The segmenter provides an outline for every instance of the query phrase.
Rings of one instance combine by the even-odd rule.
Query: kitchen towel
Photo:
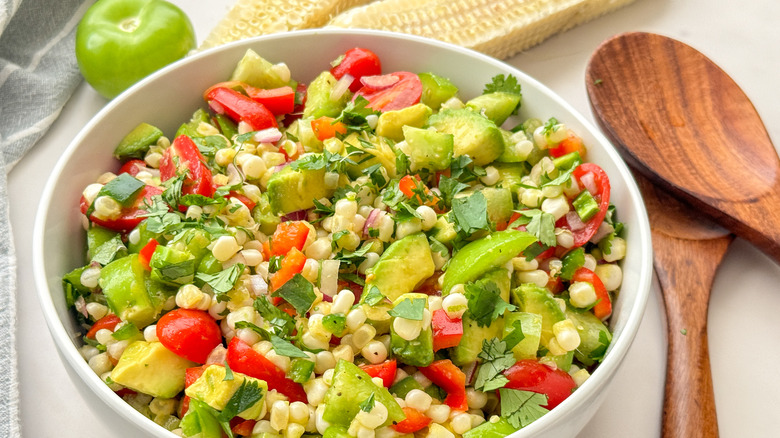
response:
[[[0,438],[20,436],[18,378],[16,363],[15,331],[16,313],[16,261],[9,217],[7,189],[7,173],[44,134],[57,117],[81,79],[76,62],[74,49],[75,31],[78,21],[92,1],[78,0],[0,0],[0,164],[6,171],[0,173],[0,389]]]

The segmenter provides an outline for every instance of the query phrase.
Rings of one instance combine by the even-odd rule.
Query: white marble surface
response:
[[[770,0],[727,1],[723,0],[640,0],[612,14],[558,36],[507,61],[542,81],[574,105],[581,113],[591,116],[583,80],[588,57],[601,41],[616,33],[639,30],[671,35],[699,49],[715,61],[742,86],[762,116],[775,143],[780,147],[780,88],[777,83],[780,71],[780,33],[775,22],[780,18],[780,3]],[[76,92],[51,130],[10,174],[11,217],[18,260],[18,341],[23,435],[29,437],[134,437],[136,432],[120,426],[110,411],[93,412],[68,376],[42,319],[33,284],[31,261],[32,225],[42,187],[58,156],[79,130],[106,102],[84,83]],[[780,359],[780,292],[780,268],[747,243],[738,239],[732,246],[715,281],[709,316],[709,336],[720,436],[776,437],[780,422],[776,410],[780,379],[776,370]],[[652,293],[640,331],[601,409],[579,436],[584,437],[655,437],[660,435],[666,344],[662,300],[656,288]],[[201,41],[234,0],[173,0],[190,14]]]

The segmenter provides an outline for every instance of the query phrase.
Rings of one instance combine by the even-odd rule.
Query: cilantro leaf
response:
[[[282,298],[294,307],[298,314],[304,315],[311,307],[316,298],[312,283],[299,273],[295,275],[272,294],[275,298],[277,296]]]
[[[367,253],[374,247],[368,243],[360,248],[354,251],[342,250],[335,255],[334,259],[344,262],[343,267],[347,265],[352,265],[357,266],[361,264],[366,258]]]
[[[450,167],[450,177],[463,183],[467,183],[473,181],[486,174],[484,168],[474,165],[473,166],[473,161],[468,155],[461,155],[452,159]]]
[[[599,336],[598,340],[600,345],[591,351],[590,356],[593,360],[600,362],[602,361],[606,353],[606,351],[611,342],[611,341],[607,332],[603,330],[599,331]]]
[[[288,341],[252,323],[245,321],[239,321],[235,323],[235,327],[239,329],[244,328],[249,328],[266,340],[270,342],[274,351],[279,355],[295,358],[309,358],[304,352]]]
[[[372,392],[367,399],[359,404],[360,409],[365,412],[369,413],[374,408],[375,404],[375,394],[376,393]]]
[[[445,175],[441,175],[439,182],[438,187],[442,194],[442,199],[445,205],[450,206],[456,194],[470,187],[454,178],[451,178]]]
[[[234,380],[234,375],[227,361],[227,360],[224,361],[225,373],[226,371],[223,381],[230,381]]]
[[[117,255],[126,254],[127,249],[122,241],[120,236],[117,235],[100,245],[92,256],[91,261],[105,266],[115,259]]]
[[[501,298],[499,289],[495,281],[484,279],[465,285],[465,293],[468,303],[468,311],[472,319],[476,321],[479,326],[488,326],[507,310],[512,311],[517,307],[508,303]]]
[[[396,157],[396,171],[398,175],[404,175],[409,173],[410,165],[410,161],[408,156],[401,150],[396,148],[394,150]]]
[[[490,226],[487,214],[487,200],[481,192],[476,192],[469,196],[452,199],[452,209],[450,215],[455,225],[456,229],[466,235],[470,235],[479,230],[490,230]]]
[[[549,247],[553,247],[557,245],[557,240],[555,234],[555,219],[553,215],[538,209],[518,210],[517,212],[525,218],[518,223],[526,225],[526,230],[537,238],[541,244]]]
[[[139,329],[131,322],[126,322],[118,329],[111,335],[114,339],[119,340],[127,340],[133,338],[141,333]]]
[[[365,297],[364,302],[370,306],[374,306],[380,302],[385,298],[377,286],[371,286],[371,287]]]
[[[520,342],[525,338],[525,334],[523,333],[521,320],[517,320],[513,322],[511,331],[507,335],[502,338],[506,345],[507,350],[511,350]]]
[[[197,273],[195,277],[200,280],[211,286],[217,295],[218,300],[225,294],[231,290],[235,285],[244,269],[244,265],[239,263],[232,266],[215,274]]]
[[[475,389],[487,392],[503,387],[510,381],[507,377],[503,375],[503,371],[508,369],[515,364],[516,361],[513,354],[504,341],[494,338],[492,339],[483,341],[482,351],[478,355],[483,361],[479,368],[474,385]]]
[[[368,123],[366,118],[371,115],[380,116],[381,112],[368,107],[369,102],[363,95],[358,95],[354,100],[350,101],[338,117],[334,122],[341,122],[346,125],[348,132],[353,131],[365,131],[372,130]]]
[[[495,76],[491,79],[491,83],[485,85],[483,92],[485,94],[496,92],[504,92],[514,94],[521,95],[521,87],[516,78],[511,74],[505,77],[504,73]]]
[[[559,121],[554,117],[550,117],[546,123],[544,124],[541,132],[543,136],[547,137],[553,132],[557,129],[560,129],[555,127],[560,125]]]
[[[426,302],[425,298],[413,298],[415,299],[406,298],[401,301],[391,310],[388,313],[392,316],[418,321],[422,321]]]
[[[310,380],[312,372],[314,371],[315,363],[308,359],[297,358],[292,360],[291,365],[290,371],[288,373],[288,377],[292,380],[298,383],[304,383]]]
[[[499,391],[501,402],[501,417],[505,418],[513,426],[519,429],[527,426],[548,412],[547,408],[541,407],[548,403],[546,395],[529,391],[501,388]]]
[[[258,382],[254,380],[245,379],[237,391],[230,398],[219,416],[219,421],[229,421],[238,414],[250,408],[263,399],[265,390],[259,386]]]
[[[253,306],[261,316],[273,329],[276,334],[282,337],[289,337],[295,328],[295,323],[293,317],[280,309],[272,305],[266,296],[262,295],[255,299]]]

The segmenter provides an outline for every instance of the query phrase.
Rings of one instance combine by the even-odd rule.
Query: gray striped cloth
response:
[[[0,172],[0,438],[21,436],[18,401],[18,376],[16,367],[15,334],[16,308],[16,261],[12,239],[7,191],[7,173],[44,134],[57,117],[81,79],[74,56],[74,38],[76,25],[91,1],[79,0],[0,0],[0,163],[6,172]]]

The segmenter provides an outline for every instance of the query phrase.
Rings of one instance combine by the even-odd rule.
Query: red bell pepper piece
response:
[[[578,152],[581,158],[585,159],[586,150],[581,138],[574,133],[570,132],[567,138],[563,140],[555,146],[548,149],[550,156],[558,158],[557,157],[563,156],[573,152]]]
[[[302,221],[290,221],[280,223],[277,227],[270,241],[270,249],[273,255],[287,255],[291,249],[295,248],[300,251],[302,250],[308,237],[310,230],[308,226]]]
[[[304,266],[306,261],[306,256],[300,251],[297,248],[293,247],[282,260],[280,269],[278,271],[271,275],[270,282],[271,290],[275,291],[289,280],[296,274],[302,272]]]
[[[296,401],[307,403],[307,397],[302,385],[286,377],[285,372],[280,369],[272,362],[256,351],[252,349],[250,345],[235,336],[228,345],[227,354],[227,362],[232,370],[265,381],[268,385],[268,390],[274,390],[288,397],[291,402]]]
[[[251,212],[253,209],[256,205],[256,203],[254,202],[246,196],[235,191],[230,191],[228,195],[226,196],[229,198],[234,198],[238,200],[246,206]]]
[[[117,315],[113,314],[108,314],[96,321],[95,323],[86,334],[86,337],[90,339],[95,339],[95,335],[99,330],[103,329],[107,329],[113,331],[117,324],[121,322],[121,319]]]
[[[612,302],[608,292],[599,277],[594,272],[587,268],[581,267],[572,275],[572,282],[586,282],[592,284],[593,286],[598,300],[592,309],[594,315],[600,319],[603,320],[610,316],[612,312]]]
[[[417,368],[421,373],[435,384],[443,389],[447,394],[444,403],[448,405],[452,409],[462,411],[468,410],[468,405],[466,395],[466,377],[464,373],[448,359],[435,361],[427,367],[423,367]]]
[[[360,368],[373,378],[374,377],[379,377],[383,380],[383,384],[387,389],[392,385],[396,375],[397,367],[396,359],[392,359],[378,364],[371,364],[361,365]]]
[[[428,426],[432,420],[428,417],[418,410],[410,407],[403,407],[402,409],[405,415],[405,419],[392,426],[395,431],[405,434],[416,432]]]
[[[583,187],[582,180],[584,176],[588,174],[592,175],[596,188],[597,193],[592,194],[594,198],[599,204],[599,211],[582,226],[576,230],[572,230],[574,238],[574,248],[582,246],[589,241],[598,230],[606,215],[609,205],[611,188],[607,174],[602,168],[594,163],[583,163],[576,168],[572,173],[572,177],[576,179],[580,186]],[[569,224],[566,215],[556,223],[557,227],[572,229],[571,225]]]
[[[234,435],[247,437],[251,436],[254,427],[256,423],[256,420],[246,420],[240,417],[234,417],[230,422],[231,430]]]
[[[146,203],[151,204],[151,198],[162,193],[162,189],[154,186],[146,185],[139,193],[131,206],[123,207],[118,218],[114,219],[103,219],[96,217],[93,212],[89,217],[90,221],[100,226],[122,233],[129,232],[144,220],[144,216],[147,212],[144,207]],[[80,200],[80,211],[85,215],[89,209],[89,205],[83,195]]]
[[[360,78],[364,76],[372,76],[381,74],[381,63],[378,56],[373,52],[367,49],[361,48],[354,48],[346,51],[336,65],[331,68],[330,72],[336,79],[340,79],[347,74],[351,75],[354,79],[349,88],[353,92],[358,91],[362,86]]]
[[[251,129],[256,131],[278,126],[274,114],[261,103],[232,89],[224,87],[216,87],[207,92],[205,97],[211,109],[218,114],[225,114],[233,120],[237,122],[244,122],[250,125]]]
[[[169,148],[165,150],[160,162],[160,172],[161,180],[165,181],[186,172],[186,177],[182,186],[182,194],[197,194],[209,197],[213,196],[214,190],[211,171],[206,164],[206,160],[200,152],[196,144],[187,135],[180,135],[174,141]]]
[[[150,239],[148,243],[139,251],[139,260],[146,270],[151,270],[150,265],[150,261],[153,254],[155,250],[159,243],[156,239]]]
[[[210,365],[203,365],[203,366],[188,368],[185,371],[185,388],[193,384],[205,371],[205,369]],[[181,418],[185,415],[188,410],[190,402],[190,397],[185,394],[182,400],[182,407]]]
[[[118,174],[127,173],[134,177],[140,172],[148,169],[147,164],[142,160],[137,159],[133,159],[124,163],[119,170]]]
[[[399,110],[413,105],[419,102],[422,94],[422,85],[419,78],[416,74],[409,72],[401,71],[388,74],[384,76],[393,76],[398,79],[393,85],[383,88],[373,88],[365,85],[356,92],[355,96],[361,95],[369,101],[368,107],[375,110],[382,111]]]
[[[463,335],[463,326],[461,318],[451,319],[443,309],[436,309],[432,315],[433,345],[434,351],[457,346],[460,342]]]
[[[295,92],[292,88],[288,86],[272,89],[262,89],[246,86],[245,89],[249,97],[266,107],[269,111],[275,115],[281,115],[293,113],[295,105]]]

